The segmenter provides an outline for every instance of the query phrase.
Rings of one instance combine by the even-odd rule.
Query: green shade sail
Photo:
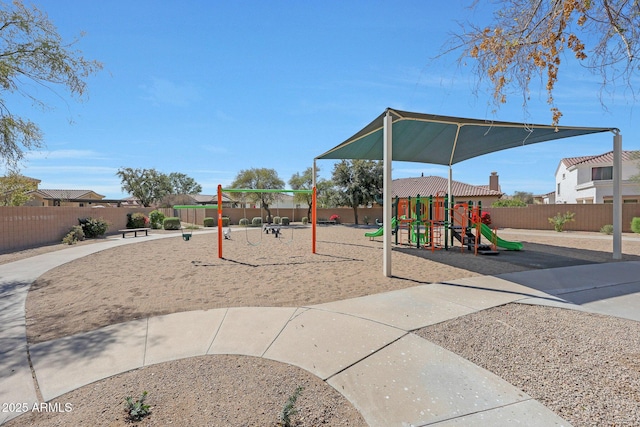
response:
[[[317,157],[317,159],[358,159],[383,160],[383,121],[387,111],[391,113],[393,125],[392,160],[443,165],[451,165],[486,154],[511,148],[569,137],[613,131],[613,128],[555,126],[492,121],[444,116],[388,109],[353,136],[337,146]]]

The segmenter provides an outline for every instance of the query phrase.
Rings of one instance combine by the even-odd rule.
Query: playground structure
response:
[[[218,185],[217,192],[217,207],[218,241],[218,258],[223,258],[223,247],[222,243],[223,239],[223,229],[222,224],[223,220],[222,201],[222,192],[231,193],[293,193],[312,194],[312,216],[311,220],[312,234],[312,253],[316,254],[316,202],[317,194],[315,186],[309,190],[297,190],[275,189],[223,189],[221,185]],[[263,230],[267,232],[272,231],[277,238],[281,231],[279,226],[277,229],[277,234],[272,226],[267,229]]]
[[[402,198],[396,197],[393,203],[393,214],[391,227],[395,236],[394,241],[395,245],[404,245],[412,247],[427,249],[432,251],[453,248],[455,240],[459,242],[461,251],[466,248],[476,254],[494,255],[498,254],[498,247],[510,250],[521,250],[523,245],[519,242],[510,242],[497,237],[497,232],[482,222],[482,215],[481,202],[475,204],[471,201],[454,203],[453,197],[450,203],[447,194],[439,193],[435,196],[421,197],[421,196]],[[366,237],[375,238],[383,235],[383,226],[376,231],[365,233]],[[483,236],[487,239],[488,243],[481,242]]]

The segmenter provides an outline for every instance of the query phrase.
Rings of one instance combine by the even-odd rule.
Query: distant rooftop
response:
[[[436,176],[427,176],[423,177],[394,179],[392,187],[392,196],[404,197],[420,195],[425,196],[435,195],[439,193],[448,193],[448,180],[444,178]],[[489,190],[487,185],[476,186],[452,180],[451,187],[452,194],[456,197],[502,196],[501,191]]]
[[[605,153],[597,155],[566,158],[564,158],[560,161],[567,167],[570,167],[575,165],[582,164],[613,163],[613,150]],[[634,160],[634,154],[637,152],[631,151],[622,151],[621,156],[622,161],[629,161]]]

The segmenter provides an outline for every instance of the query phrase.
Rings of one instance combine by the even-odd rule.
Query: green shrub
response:
[[[79,223],[84,233],[84,237],[89,238],[94,238],[102,236],[106,233],[109,224],[102,218],[97,219],[95,218],[89,217],[85,218],[79,219]]]
[[[491,207],[526,207],[527,205],[526,203],[519,199],[502,199],[496,201],[491,204]]]
[[[211,217],[205,217],[203,221],[203,226],[206,227],[215,227],[217,224],[217,220]]]
[[[161,212],[157,210],[155,210],[151,212],[150,211],[149,218],[151,228],[155,229],[159,229],[162,228],[163,222],[166,216]]]
[[[370,219],[366,214],[363,218],[363,223],[364,221],[365,225],[369,225],[370,221]]]
[[[144,403],[148,394],[147,391],[144,391],[139,399],[135,401],[133,399],[131,396],[125,397],[125,410],[126,410],[128,419],[132,421],[139,421],[150,413],[150,405]]]
[[[262,224],[262,218],[260,217],[254,217],[251,222],[252,226],[261,226]]]
[[[282,217],[281,220],[281,224],[287,226],[290,224],[290,219],[287,217]]]
[[[613,234],[613,225],[609,224],[607,224],[603,226],[602,227],[600,230],[601,233],[609,235]]]
[[[228,217],[222,217],[222,226],[225,227],[229,227],[230,223],[230,218]]]
[[[301,221],[302,221],[302,224],[306,225],[307,223],[308,225],[309,221],[308,217],[303,217]]]
[[[277,216],[276,216],[274,217],[273,218],[273,224],[280,224],[282,223],[281,219],[282,221],[281,217]]]
[[[631,223],[631,230],[635,233],[640,234],[640,217],[633,217]]]
[[[79,241],[85,240],[85,235],[82,226],[78,225],[72,227],[68,234],[62,239],[62,244],[72,245]]]
[[[249,224],[249,220],[247,218],[243,218],[239,220],[239,225],[244,226],[248,226]]]
[[[555,216],[551,218],[548,218],[549,222],[553,224],[556,232],[563,232],[564,226],[567,222],[575,221],[574,220],[575,213],[568,211],[564,214],[559,213]]]
[[[280,420],[279,424],[283,427],[293,427],[291,417],[297,414],[298,410],[294,407],[298,398],[303,390],[304,387],[298,386],[292,395],[288,399],[283,408],[280,415]]]
[[[149,222],[149,218],[142,213],[138,212],[134,213],[127,213],[127,228],[143,228],[148,226]]]
[[[163,222],[163,228],[166,230],[177,230],[181,229],[181,223],[180,218],[176,217],[166,217]]]

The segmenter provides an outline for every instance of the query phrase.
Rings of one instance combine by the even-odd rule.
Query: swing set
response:
[[[176,210],[189,209],[218,209],[218,205],[176,205],[172,208]],[[189,241],[192,236],[193,232],[193,228],[188,228],[187,231],[181,226],[182,237],[184,241]],[[194,210],[194,223],[190,224],[195,224],[197,214],[196,214]],[[189,222],[189,211],[187,211],[187,222]]]
[[[222,224],[222,192],[233,193],[293,193],[312,194],[312,216],[311,220],[312,228],[312,253],[316,254],[316,188],[309,190],[297,190],[275,189],[223,189],[221,185],[218,185],[218,202],[217,206],[218,214],[218,258],[222,258],[222,243],[223,239]],[[280,233],[280,226],[273,226],[269,225],[268,229],[264,227],[262,231],[266,232],[272,231],[277,238]],[[258,246],[260,243],[255,244],[250,242],[246,234],[247,243],[253,246]],[[293,228],[291,240],[288,243],[293,240]],[[246,215],[246,205],[245,207],[245,217]],[[247,228],[244,233],[248,233]],[[262,232],[261,233],[261,241],[262,239]]]

